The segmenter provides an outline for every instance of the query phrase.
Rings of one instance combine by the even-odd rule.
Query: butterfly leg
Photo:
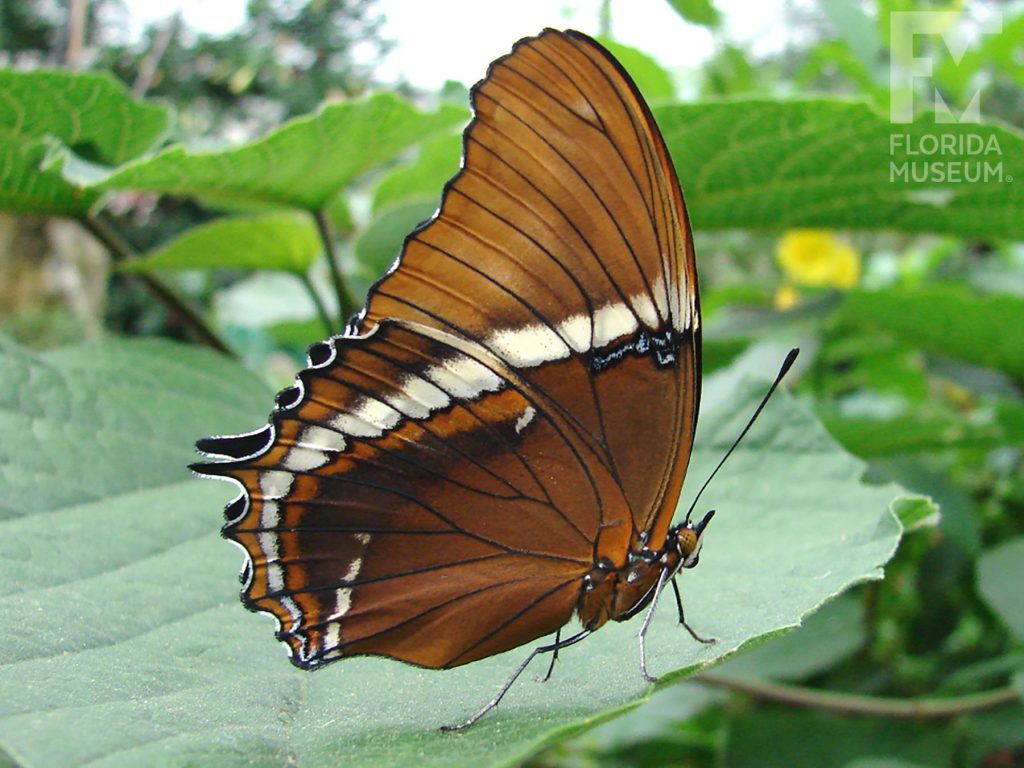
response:
[[[563,640],[557,639],[555,643],[534,648],[529,655],[520,665],[499,691],[495,697],[478,712],[466,721],[460,724],[441,726],[439,730],[446,732],[460,731],[469,728],[477,722],[485,715],[497,706],[507,692],[537,654],[549,652],[554,652],[579,642],[591,634],[592,630],[585,629]]]
[[[551,676],[556,662],[558,658],[561,627],[556,632],[554,644],[554,649],[552,653],[550,663],[547,671],[543,678],[540,679],[540,682],[547,682]]]
[[[639,634],[640,650],[640,668],[642,676],[647,682],[654,683],[658,682],[658,678],[653,676],[648,673],[646,660],[646,648],[645,641],[646,635],[661,593],[663,590],[668,574],[668,570],[664,568],[661,572],[642,624]]]
[[[672,586],[674,591],[680,624],[684,627],[695,640],[704,644],[712,644],[718,641],[716,638],[705,638],[697,634],[696,632],[685,620],[681,596],[675,577],[673,575],[672,582]]]

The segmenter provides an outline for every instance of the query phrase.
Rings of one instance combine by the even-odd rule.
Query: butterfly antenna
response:
[[[688,523],[700,497],[717,473],[728,459],[751,428],[759,416],[776,389],[791,368],[799,353],[799,348],[792,348],[784,360],[774,381],[764,396],[762,400],[742,431],[701,487],[693,501],[686,515],[685,522]]]

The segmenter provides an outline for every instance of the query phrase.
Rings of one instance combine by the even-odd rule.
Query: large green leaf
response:
[[[461,736],[440,734],[435,726],[465,717],[490,697],[524,653],[522,649],[451,671],[434,672],[370,657],[343,661],[313,675],[294,669],[283,659],[266,617],[249,614],[237,603],[237,553],[217,536],[222,504],[235,493],[225,485],[188,478],[194,437],[253,428],[265,419],[271,396],[247,371],[205,352],[166,343],[107,342],[39,356],[7,347],[0,364],[4,521],[0,523],[0,708],[0,749],[22,766],[237,765],[509,765],[540,748],[629,708],[651,694],[636,670],[636,622],[607,627],[563,656],[553,680],[541,686],[529,673],[514,687],[499,710]],[[787,627],[850,584],[876,578],[896,546],[900,528],[892,511],[899,489],[863,485],[861,464],[842,452],[803,408],[783,394],[774,401],[701,503],[718,509],[698,568],[683,578],[688,620],[719,641],[712,647],[696,644],[678,627],[670,604],[657,614],[650,635],[651,667],[669,681],[764,634]],[[685,498],[689,498],[740,429],[765,387],[748,377],[771,364],[750,355],[706,380],[701,425]]]
[[[99,194],[66,180],[57,169],[47,167],[46,158],[56,142],[72,148],[76,154],[94,163],[117,164],[136,156],[152,146],[167,128],[167,112],[162,106],[134,100],[123,85],[109,75],[50,71],[19,72],[0,68],[0,208],[22,213],[81,216],[93,205]]]
[[[697,229],[778,229],[788,227],[816,227],[936,232],[987,238],[1024,238],[1024,138],[1019,132],[994,124],[935,125],[932,115],[921,116],[914,124],[895,125],[863,103],[826,99],[798,101],[742,100],[659,107],[653,110],[674,159]],[[949,173],[960,164],[968,164],[972,175],[985,162],[1001,172],[987,181],[907,181],[891,177],[891,163],[899,170],[904,162],[935,163],[934,169]],[[992,151],[972,155],[957,147],[968,135]],[[954,143],[950,154],[922,153],[932,147],[931,137],[936,137],[937,147],[947,140]],[[998,152],[988,142],[996,141]]]
[[[197,425],[208,424],[210,430],[249,428],[252,414],[266,409],[267,388],[234,364],[190,347],[153,342],[102,342],[51,352],[37,357],[0,338],[0,482],[0,519],[15,519],[45,526],[38,548],[23,550],[22,568],[35,562],[49,571],[51,580],[64,571],[66,577],[82,577],[78,564],[58,560],[71,552],[55,550],[47,554],[43,542],[58,534],[60,525],[48,526],[39,514],[63,510],[75,527],[86,531],[89,516],[74,512],[78,505],[103,504],[135,494],[153,494],[165,485],[185,482],[186,491],[195,487],[182,462],[189,456]],[[143,528],[156,521],[136,504],[136,512],[121,522]],[[104,525],[89,534],[97,541],[108,539],[111,546],[121,541]],[[31,584],[23,570],[2,579],[8,595],[12,584]],[[97,570],[109,566],[102,556],[90,565]],[[187,523],[188,514],[177,519]]]
[[[304,274],[321,253],[322,248],[316,226],[309,215],[301,212],[278,211],[254,216],[224,217],[188,230],[140,259],[122,263],[118,268],[128,271],[148,271],[156,269],[237,268],[242,269],[270,269]]]
[[[874,459],[891,456],[934,452],[947,447],[968,447],[993,448],[1006,442],[1006,434],[997,423],[975,423],[945,414],[925,415],[913,412],[886,418],[872,418],[865,416],[846,417],[823,409],[820,417],[837,440],[849,450],[866,459]]]
[[[1024,376],[1024,346],[1010,329],[1019,328],[1024,317],[1024,298],[1007,295],[981,295],[959,284],[935,284],[916,287],[912,290],[895,288],[878,291],[853,291],[847,294],[839,312],[839,320],[853,326],[886,331],[936,354],[964,359],[975,363],[1000,369],[1017,376]]]
[[[466,118],[465,110],[445,105],[433,114],[422,113],[394,94],[381,93],[360,102],[329,105],[313,115],[294,119],[262,138],[239,147],[215,151],[191,151],[178,145],[150,157],[124,166],[96,184],[101,189],[143,189],[182,195],[200,196],[210,201],[240,204],[280,205],[317,211],[331,201],[339,191],[364,172],[392,158],[411,145],[441,129],[455,125]]]
[[[404,202],[390,207],[381,212],[359,236],[354,243],[354,254],[362,272],[374,280],[384,273],[399,254],[406,236],[415,228],[430,218],[437,208],[437,201],[429,198],[411,198]]]
[[[462,137],[454,134],[438,136],[422,144],[418,156],[414,162],[398,167],[383,178],[374,191],[373,210],[377,211],[390,204],[404,201],[409,197],[424,198],[431,197],[439,203],[443,184],[454,176],[459,168],[459,161],[462,151]]]
[[[160,105],[134,99],[124,85],[108,74],[78,73],[45,70],[25,72],[0,69],[0,127],[32,139],[53,137],[82,157],[92,162],[114,165],[122,163],[149,149],[165,132],[168,120],[166,109]]]
[[[858,649],[865,640],[862,624],[863,602],[859,595],[851,593],[831,601],[807,620],[799,628],[785,634],[776,640],[759,645],[748,652],[726,661],[720,668],[715,670],[716,674],[742,678],[767,679],[791,681],[805,679],[826,671]]]
[[[93,190],[84,190],[69,182],[58,172],[43,167],[50,146],[47,139],[28,137],[0,127],[0,209],[21,213],[60,215],[74,217],[83,215],[95,202],[99,193]]]

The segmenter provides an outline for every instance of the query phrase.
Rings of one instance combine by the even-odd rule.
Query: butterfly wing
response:
[[[198,467],[199,472],[236,479],[245,491],[229,508],[225,535],[242,545],[249,561],[243,598],[251,608],[274,613],[296,664],[307,667],[362,652],[385,655],[429,667],[453,666],[500,652],[554,631],[571,618],[586,573],[601,559],[621,568],[639,541],[658,548],[669,527],[690,452],[699,388],[699,316],[692,244],[678,182],[657,128],[631,81],[603,48],[581,34],[550,31],[519,43],[474,90],[475,119],[466,131],[463,169],[448,185],[435,219],[408,237],[396,265],[374,288],[350,335],[316,346],[295,390],[284,392],[269,427],[247,436],[204,440],[199,448],[221,459]]]
[[[312,366],[301,373],[298,386],[285,392],[269,426],[245,437],[208,439],[199,446],[222,460],[195,466],[200,473],[234,479],[247,491],[229,507],[225,535],[240,544],[248,556],[243,597],[249,607],[274,614],[296,664],[309,668],[343,656],[374,652],[429,667],[454,666],[497,653],[553,631],[570,620],[583,575],[592,567],[595,543],[607,517],[621,517],[625,503],[613,479],[595,461],[591,448],[553,415],[550,408],[496,358],[466,342],[428,328],[387,319],[363,337],[331,340],[313,349]]]

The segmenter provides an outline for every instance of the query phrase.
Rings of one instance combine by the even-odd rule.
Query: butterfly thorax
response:
[[[623,568],[616,568],[606,561],[599,562],[584,578],[583,585],[577,605],[577,613],[583,626],[589,629],[597,629],[609,620],[625,620],[633,616],[650,600],[661,573],[666,569],[671,573],[675,573],[680,561],[679,552],[674,548],[669,548],[662,552],[655,552],[645,549],[630,553],[629,560]]]
[[[609,620],[624,621],[633,617],[651,601],[662,573],[671,578],[681,569],[695,567],[698,563],[704,530],[714,514],[713,509],[696,524],[687,521],[670,529],[664,546],[656,551],[644,546],[633,546],[623,567],[617,567],[607,559],[600,559],[584,577],[576,609],[580,621],[585,628],[595,630]]]

